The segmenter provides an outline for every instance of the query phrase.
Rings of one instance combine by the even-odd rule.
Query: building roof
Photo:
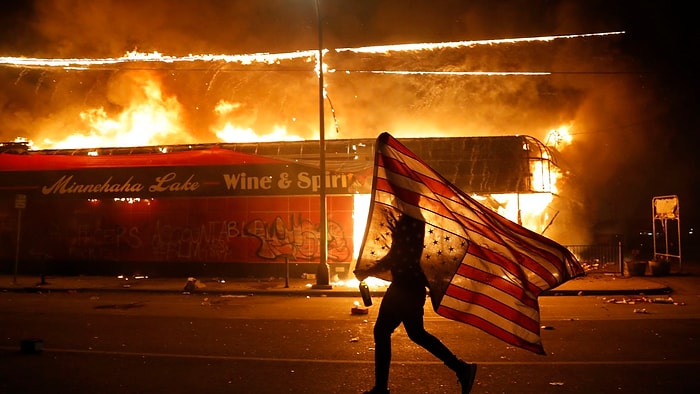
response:
[[[69,168],[121,167],[131,167],[179,165],[219,165],[232,162],[243,163],[265,163],[287,161],[317,167],[320,159],[320,144],[318,140],[296,141],[244,143],[213,143],[207,144],[77,149],[63,149],[31,151],[17,144],[0,144],[0,171],[55,170]],[[538,175],[549,180],[558,169],[550,149],[533,137],[522,135],[508,136],[401,138],[401,142],[448,180],[466,192],[480,194],[537,192],[532,184],[533,171],[542,171]],[[333,139],[325,141],[326,169],[330,171],[355,173],[364,172],[373,167],[376,139]]]

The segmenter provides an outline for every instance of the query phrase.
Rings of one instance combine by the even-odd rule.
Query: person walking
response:
[[[382,394],[389,393],[388,383],[391,358],[391,335],[402,322],[409,338],[439,359],[449,368],[455,372],[462,388],[462,393],[469,393],[474,383],[477,367],[476,363],[467,363],[460,359],[437,338],[424,329],[424,307],[428,282],[419,264],[424,245],[425,222],[403,214],[397,220],[393,217],[388,221],[392,236],[392,244],[388,253],[373,266],[364,270],[355,270],[354,274],[360,281],[383,272],[391,271],[392,280],[382,300],[373,332],[375,344],[375,386],[364,394]]]

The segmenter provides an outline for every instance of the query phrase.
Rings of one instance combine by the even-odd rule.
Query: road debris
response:
[[[28,354],[37,354],[43,352],[43,339],[31,338],[29,339],[22,339],[20,342],[20,352]]]
[[[368,314],[368,308],[360,306],[360,303],[357,301],[355,301],[351,309],[351,314],[354,315],[364,315]]]
[[[683,306],[686,304],[683,302],[677,302],[671,297],[658,297],[652,298],[641,296],[642,297],[629,298],[615,299],[617,298],[604,299],[607,303],[622,304],[627,304],[632,305],[644,303],[672,304],[679,306]]]

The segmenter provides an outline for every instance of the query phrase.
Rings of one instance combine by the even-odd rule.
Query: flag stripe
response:
[[[539,337],[530,341],[526,340],[499,326],[495,325],[481,317],[468,314],[456,309],[441,305],[436,312],[440,315],[447,318],[469,324],[509,344],[520,347],[524,349],[529,350],[537,354],[545,354]]]
[[[461,312],[465,317],[476,318],[489,322],[490,326],[499,330],[495,336],[502,336],[501,332],[504,331],[509,333],[508,337],[528,342],[539,342],[539,327],[533,330],[524,328],[520,321],[527,322],[527,319],[523,319],[519,313],[515,319],[508,319],[496,313],[489,309],[483,304],[473,304],[467,303],[458,298],[446,295],[438,309],[444,307]]]
[[[505,257],[479,245],[475,245],[473,242],[468,247],[468,252],[474,256],[483,260],[488,261],[500,267],[504,274],[507,274],[511,281],[516,280],[518,281],[517,285],[522,289],[532,294],[536,295],[540,293],[540,288],[532,284],[527,278],[521,266]]]
[[[511,331],[512,335],[530,342],[533,337],[539,336],[539,307],[535,297],[522,289],[518,289],[515,284],[507,280],[471,267],[471,265],[475,265],[474,258],[470,256],[470,265],[462,264],[457,275],[453,279],[445,294],[468,304],[479,304],[488,309],[479,309],[460,304],[459,309],[478,316],[507,331]],[[442,304],[454,307],[454,301],[444,297]],[[479,293],[479,297],[473,296]]]
[[[515,322],[524,329],[535,333],[539,331],[538,314],[535,306],[531,312],[525,314],[523,308],[519,310],[511,306],[517,298],[513,297],[501,292],[490,292],[493,288],[491,284],[481,283],[473,283],[467,288],[455,285],[448,287],[446,294],[465,303],[478,305],[495,314],[502,318]],[[468,282],[472,280],[463,276],[464,282]]]
[[[520,301],[527,306],[533,308],[537,308],[538,306],[536,299],[532,294],[528,294],[523,288],[512,281],[492,273],[487,272],[466,264],[461,264],[458,270],[457,274],[465,278],[476,281],[485,286],[490,286],[496,288],[501,292]]]

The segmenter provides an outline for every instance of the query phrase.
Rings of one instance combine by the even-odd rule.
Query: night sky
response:
[[[324,48],[354,48],[366,46],[570,35],[625,31],[613,36],[563,39],[536,43],[480,45],[460,49],[364,55],[330,52],[324,61],[337,72],[326,74],[327,89],[339,125],[326,138],[368,138],[387,130],[397,137],[423,135],[434,136],[524,134],[543,140],[549,130],[568,123],[574,144],[561,149],[560,164],[574,173],[578,199],[590,213],[590,227],[600,232],[630,234],[651,228],[651,201],[654,196],[679,195],[682,228],[687,231],[700,220],[697,147],[698,142],[697,22],[687,2],[585,0],[581,1],[347,0],[320,0],[321,27]],[[279,53],[318,48],[318,22],[314,0],[160,0],[28,1],[8,0],[0,4],[0,56],[56,58],[120,57],[128,51],[157,52],[165,55]],[[213,142],[211,109],[221,99],[238,102],[242,111],[230,121],[265,133],[275,124],[307,139],[317,135],[317,85],[310,65],[293,63],[275,68],[173,67],[144,71],[160,77],[164,94],[176,98],[182,108],[183,142]],[[81,128],[74,119],[82,109],[99,106],[114,114],[128,104],[128,84],[137,79],[120,69],[74,72],[0,67],[0,140],[8,141],[20,136],[34,139]],[[549,72],[548,76],[480,76],[384,75],[359,72],[368,70]]]

